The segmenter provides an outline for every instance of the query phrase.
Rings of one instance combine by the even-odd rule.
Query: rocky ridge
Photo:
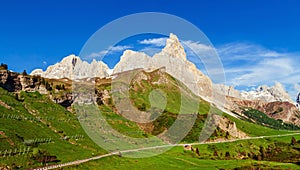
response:
[[[144,53],[130,50],[125,50],[122,55],[119,63],[117,63],[113,70],[112,74],[116,75],[118,73],[141,68],[150,71],[163,67],[165,67],[167,72],[177,79],[181,81],[196,94],[205,97],[211,97],[213,88],[218,93],[223,95],[237,98],[243,100],[258,100],[266,102],[273,102],[277,101],[294,103],[282,85],[278,83],[271,87],[267,87],[266,85],[259,86],[256,90],[245,92],[236,90],[231,86],[217,84],[213,84],[209,77],[205,76],[193,63],[187,60],[184,49],[176,35],[171,33],[169,38],[167,39],[165,47],[158,53],[151,57]],[[101,61],[94,60],[90,63],[83,61],[78,57],[74,55],[69,55],[60,62],[48,67],[46,71],[38,69],[32,71],[30,75],[39,75],[43,77],[57,79],[61,78],[78,79],[97,77],[103,78],[110,76],[111,71],[106,64]]]
[[[139,70],[152,71],[156,69],[164,67],[168,73],[185,84],[192,92],[206,99],[212,98],[212,91],[216,92],[221,95],[226,96],[225,107],[227,110],[234,111],[241,114],[241,108],[251,107],[264,112],[269,115],[277,119],[281,119],[290,122],[294,122],[298,114],[293,101],[280,83],[276,83],[273,87],[259,86],[256,90],[245,92],[238,91],[231,86],[213,84],[210,78],[203,74],[192,62],[188,61],[184,49],[176,35],[171,33],[169,38],[167,39],[165,47],[158,53],[151,57],[144,53],[130,50],[124,51],[119,63],[115,66],[111,75],[109,74],[110,70],[105,63],[93,60],[91,64],[81,60],[80,58],[74,55],[71,55],[63,59],[61,62],[51,66],[44,72],[40,69],[34,70],[30,75],[40,75],[47,78],[53,78],[57,79],[66,77],[72,79],[92,77],[105,77],[112,76],[112,79],[120,73],[132,70]],[[270,114],[279,109],[274,105],[275,103],[281,107],[282,104],[283,111],[278,115]],[[216,103],[219,101],[210,101]]]
[[[47,91],[44,85],[40,83],[40,77],[23,75],[18,73],[12,72],[8,70],[0,70],[0,87],[2,87],[8,91],[11,92],[17,92],[22,90],[25,91],[38,91],[42,94],[47,94]]]
[[[53,65],[49,66],[45,72],[43,70],[39,69],[34,70],[29,74],[32,75],[39,75],[46,78],[60,79],[61,78],[78,79],[92,77],[105,77],[109,76],[108,71],[109,73],[109,69],[107,65],[101,61],[98,61],[94,60],[90,63],[83,61],[78,57],[72,54],[62,59],[61,62],[57,63]]]
[[[199,70],[196,67],[193,63],[187,60],[185,51],[179,40],[176,35],[171,33],[169,38],[166,42],[166,46],[162,50],[162,51],[158,53],[151,57],[146,54],[142,52],[137,52],[129,50],[124,51],[120,61],[115,67],[113,71],[114,74],[130,70],[141,68],[147,68],[148,72],[159,68],[165,67],[167,73],[168,73],[185,84],[191,91],[198,95],[206,97],[211,97],[212,93],[212,82],[209,77],[205,75]]]
[[[241,92],[242,98],[246,100],[259,100],[267,102],[273,102],[277,101],[294,103],[294,102],[290,97],[289,95],[285,90],[282,84],[278,82],[276,82],[274,86],[269,87],[265,85],[259,86],[256,90],[247,92]]]

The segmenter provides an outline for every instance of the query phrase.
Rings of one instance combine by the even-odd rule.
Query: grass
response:
[[[84,130],[89,130],[89,135],[96,135],[100,141],[106,139],[95,132],[102,126],[98,120],[100,114],[95,111],[100,111],[105,120],[113,129],[122,134],[134,138],[142,138],[153,137],[162,133],[174,123],[180,113],[188,119],[190,115],[195,115],[195,123],[182,142],[197,142],[210,108],[213,113],[221,115],[221,111],[213,107],[207,102],[193,95],[187,87],[167,74],[162,74],[157,71],[150,73],[142,73],[149,77],[145,80],[133,81],[129,94],[131,103],[141,111],[147,111],[155,120],[148,124],[136,123],[125,118],[119,113],[115,113],[116,108],[112,100],[108,100],[107,105],[102,103],[94,108],[90,112],[76,115],[50,100],[48,96],[33,92],[29,93],[23,92],[16,98],[14,93],[10,93],[0,88],[0,121],[0,151],[19,149],[29,147],[25,144],[25,140],[47,139],[51,138],[50,142],[36,143],[30,146],[30,151],[25,154],[13,154],[0,157],[0,166],[11,165],[22,168],[36,167],[41,165],[33,156],[33,150],[47,151],[48,155],[57,157],[62,163],[90,157],[107,153],[90,139]],[[113,156],[71,167],[65,169],[108,169],[232,169],[237,168],[244,169],[253,167],[284,168],[297,169],[298,165],[286,163],[296,160],[299,146],[290,146],[291,136],[268,139],[259,139],[243,141],[238,141],[230,143],[209,144],[194,146],[200,150],[200,156],[190,151],[184,151],[182,147],[175,147],[164,153],[154,157],[137,159]],[[232,117],[228,115],[222,115],[236,123],[237,128],[251,136],[260,136],[286,134],[292,132],[285,130],[276,130]],[[262,155],[263,149],[272,148],[277,152],[267,154],[273,154],[274,160],[257,161],[258,157]],[[109,80],[101,81],[96,86],[98,92],[112,90]],[[77,118],[79,116],[80,120],[89,126],[82,128]],[[64,95],[62,91],[51,91],[53,95]],[[113,94],[120,99],[127,96],[122,93]],[[118,138],[114,134],[108,133],[108,137]],[[162,143],[159,139],[155,137],[158,146]],[[245,160],[240,159],[241,155],[247,155]],[[220,130],[216,134],[225,137]],[[70,83],[64,87],[70,90]],[[72,138],[77,135],[82,136],[77,139]],[[299,135],[295,135],[296,140],[300,140]],[[273,162],[280,160],[285,163]],[[158,83],[162,78],[164,83]],[[147,130],[141,129],[153,126]],[[60,80],[53,84],[60,84]],[[113,145],[113,142],[107,142]]]
[[[13,154],[0,157],[0,165],[12,165],[19,166],[23,168],[29,167],[40,166],[38,162],[32,158],[32,150],[35,148],[47,151],[50,155],[55,156],[62,162],[74,161],[75,160],[90,157],[94,154],[102,154],[106,152],[93,142],[85,133],[75,115],[71,113],[61,106],[52,102],[47,96],[39,94],[38,92],[27,93],[21,91],[22,101],[18,101],[13,93],[10,93],[0,88],[0,100],[10,107],[10,109],[0,105],[0,132],[5,135],[0,135],[0,150],[2,154],[7,150],[18,150],[24,148],[30,147],[30,152],[25,154]],[[51,142],[48,142],[36,144],[31,144],[28,146],[23,142],[31,140],[43,140],[45,139],[51,139]],[[77,139],[72,138],[65,140],[61,139],[66,136],[72,137],[77,135],[81,135],[81,138]]]
[[[260,136],[273,135],[286,134],[291,133],[291,131],[285,130],[279,130],[273,129],[256,124],[243,120],[238,119],[233,117],[229,115],[225,115],[225,117],[229,118],[230,120],[235,122],[238,129],[246,133],[250,136]],[[298,131],[293,131],[296,132]]]
[[[283,163],[271,161],[259,161],[248,158],[246,159],[242,159],[236,158],[238,152],[248,152],[254,154],[258,154],[260,146],[265,146],[272,145],[279,141],[283,141],[284,147],[290,148],[289,143],[292,137],[280,137],[278,138],[273,138],[268,140],[264,139],[258,139],[246,141],[239,141],[228,143],[208,144],[193,146],[195,148],[199,148],[200,152],[200,157],[191,151],[184,151],[183,147],[175,147],[168,151],[162,154],[158,155],[154,157],[144,158],[133,158],[113,156],[101,159],[70,167],[62,168],[65,169],[113,169],[186,169],[249,169],[253,168],[272,169],[300,169],[299,165],[292,163]],[[215,149],[217,150],[219,155],[224,152],[223,157],[213,155]],[[230,158],[225,158],[225,152],[229,152],[231,156]],[[296,135],[297,140],[300,140],[300,136]]]

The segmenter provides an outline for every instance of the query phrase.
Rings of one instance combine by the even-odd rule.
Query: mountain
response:
[[[233,86],[228,86],[221,84],[214,84],[214,89],[219,93],[221,93],[225,95],[243,100],[250,100],[254,101],[257,100],[267,102],[276,102],[274,101],[284,102],[295,103],[290,97],[286,90],[284,88],[282,84],[278,82],[276,82],[274,86],[269,87],[265,85],[258,86],[256,90],[246,91],[240,91],[236,90]]]
[[[241,120],[224,113],[209,102],[197,95],[194,95],[185,83],[168,73],[166,67],[157,69],[136,69],[118,72],[108,77],[91,79],[85,78],[80,81],[63,78],[44,78],[39,76],[25,75],[4,70],[0,70],[0,138],[0,169],[28,169],[61,163],[69,166],[71,162],[83,163],[69,168],[90,169],[100,167],[106,169],[107,163],[111,169],[136,169],[137,164],[142,164],[140,170],[148,163],[149,169],[153,169],[153,164],[159,164],[158,169],[174,167],[183,169],[199,167],[206,169],[217,163],[221,165],[217,168],[226,168],[228,161],[235,162],[233,168],[246,169],[250,167],[243,167],[245,162],[262,161],[263,167],[270,167],[273,162],[277,169],[283,165],[299,168],[290,163],[299,163],[300,136],[290,130],[300,130],[298,126],[286,122],[297,118],[291,109],[294,105],[288,102],[277,101],[270,102],[246,100],[238,98],[241,94],[232,87],[220,85],[219,90],[226,94],[227,109],[240,115]],[[182,145],[188,145],[192,148],[187,151],[185,147],[179,146],[155,157],[135,159],[126,157],[126,154],[135,154],[140,155],[144,152],[132,152],[128,153],[121,151],[132,147],[117,145],[121,138],[117,134],[139,140],[150,137],[151,142],[144,144],[132,142],[130,146],[146,149],[150,146],[160,148],[162,144],[176,143],[181,133],[186,134],[181,141]],[[104,119],[95,119],[99,112],[88,113],[83,108],[83,114],[73,112],[76,107],[70,107],[74,100],[85,93],[75,92],[71,90],[74,82],[89,84],[91,80],[96,83],[92,85],[95,98],[92,98],[90,92],[86,94],[92,102],[96,100],[100,112]],[[104,142],[114,147],[110,152],[118,151],[119,155],[100,159],[96,162],[84,163],[80,160],[93,160],[107,152],[92,141],[88,133],[98,133],[100,129],[104,130],[102,135],[97,135]],[[211,136],[200,145],[196,145],[200,135],[208,133],[207,122],[211,125],[215,125]],[[74,55],[69,62],[63,61],[56,65],[73,63],[78,64]],[[289,120],[278,120],[280,115],[289,116]],[[171,58],[173,53],[180,54],[173,50],[170,54],[161,56]],[[111,128],[102,128],[103,122],[107,123]],[[128,95],[128,102],[124,101],[124,95]],[[47,91],[43,94],[39,93],[42,88]],[[79,104],[87,104],[91,102],[86,100]],[[141,118],[147,122],[134,121]],[[260,137],[272,134],[271,138]],[[178,58],[182,63],[184,63],[184,58]],[[76,66],[67,68],[77,70]],[[83,122],[87,122],[86,126],[82,128]],[[283,136],[288,133],[294,136]],[[194,72],[201,75],[199,70]],[[232,142],[221,143],[228,140]],[[116,80],[122,80],[119,84]],[[125,164],[120,165],[123,160]],[[183,55],[173,55],[177,57]],[[170,129],[173,133],[168,133]],[[213,142],[208,144],[204,142]],[[206,162],[210,163],[204,166]]]
[[[274,86],[270,87],[269,87],[265,85],[259,86],[256,90],[247,92],[241,92],[242,98],[246,100],[259,100],[267,102],[273,102],[277,101],[294,103],[294,102],[290,97],[289,95],[285,90],[282,84],[278,82],[276,82]]]
[[[161,52],[157,53],[153,56],[150,56],[142,52],[138,52],[130,50],[125,50],[122,55],[120,61],[115,66],[110,76],[110,70],[106,64],[101,61],[98,62],[94,60],[90,64],[73,55],[68,56],[58,63],[52,66],[49,66],[45,72],[40,69],[34,70],[30,75],[40,75],[43,77],[57,79],[61,78],[80,79],[94,77],[100,77],[100,78],[112,76],[113,78],[125,72],[130,71],[139,72],[143,70],[150,72],[163,67],[167,73],[182,83],[195,94],[212,103],[221,108],[219,100],[220,99],[222,105],[222,98],[214,96],[214,100],[212,100],[212,90],[223,96],[226,96],[225,107],[230,114],[232,110],[240,115],[242,115],[245,110],[250,107],[265,113],[271,117],[293,123],[300,124],[297,120],[298,112],[293,101],[280,83],[276,83],[273,87],[259,86],[256,90],[247,92],[242,92],[235,89],[231,86],[221,85],[212,83],[211,79],[198,70],[195,65],[187,59],[185,51],[177,36],[171,33],[164,47]]]
[[[121,169],[133,169],[142,162],[141,169],[148,161],[149,169],[153,169],[153,163],[158,163],[160,170],[165,164],[165,168],[182,166],[184,160],[189,162],[180,169],[193,168],[197,165],[205,165],[202,169],[210,168],[212,164],[218,163],[225,168],[224,161],[234,161],[234,167],[241,167],[245,161],[250,162],[263,160],[264,167],[269,167],[270,162],[275,163],[281,162],[279,166],[299,163],[300,135],[286,130],[295,130],[300,128],[267,117],[264,113],[254,111],[261,120],[257,119],[251,124],[252,118],[238,119],[223,113],[208,102],[193,94],[184,84],[167,73],[164,68],[151,71],[140,70],[137,74],[133,74],[135,70],[121,72],[114,76],[125,77],[134,75],[128,87],[129,102],[139,111],[137,115],[125,109],[118,110],[116,100],[112,100],[114,95],[118,98],[124,95],[123,83],[117,83],[122,88],[112,89],[113,77],[107,78],[95,78],[95,93],[99,110],[111,128],[104,128],[104,134],[99,136],[105,141],[118,147],[107,152],[119,151],[120,155],[100,159],[96,162],[84,163],[80,160],[90,160],[108,153],[92,141],[87,132],[98,132],[101,119],[94,119],[92,112],[81,116],[72,109],[68,110],[50,98],[55,95],[60,98],[71,89],[69,79],[49,79],[36,76],[24,75],[3,71],[0,78],[5,84],[0,84],[1,88],[16,86],[15,91],[20,93],[10,92],[0,88],[0,121],[1,125],[0,132],[0,169],[30,169],[48,165],[65,164],[75,161],[83,164],[75,165],[69,169],[90,169],[99,167],[114,166],[111,170],[120,168],[120,162],[125,161]],[[136,147],[148,149],[149,145],[159,147],[166,144],[175,142],[180,133],[187,132],[182,140],[182,144],[192,143],[190,151],[185,151],[183,146],[176,147],[167,152],[151,158],[127,158],[125,154],[144,154],[140,152],[122,152],[124,145],[114,145],[121,138],[115,137],[116,132],[135,139],[150,138],[152,142],[140,145],[140,143],[131,143]],[[196,145],[203,129],[210,109],[214,112],[212,119],[216,126],[212,134],[205,142],[214,142],[209,144],[203,143]],[[48,88],[49,92],[43,95],[38,92],[28,91],[44,81],[53,88]],[[142,123],[131,120],[140,116],[149,116],[145,118],[152,121]],[[17,79],[22,76],[30,83],[20,87]],[[292,136],[282,136],[287,133],[296,137],[291,144]],[[82,122],[86,122],[88,126],[82,128]],[[54,88],[57,85],[62,85],[66,88]],[[165,133],[171,129],[176,133]],[[125,117],[128,113],[135,117]],[[180,123],[176,129],[172,126],[176,124]],[[266,135],[272,135],[272,137],[264,139]],[[228,140],[232,142],[218,143]],[[291,169],[297,169],[295,164]],[[184,131],[190,127],[191,131]],[[160,161],[169,159],[173,161]],[[196,154],[199,149],[201,154]],[[124,104],[121,99],[120,105]],[[214,160],[208,164],[204,163]]]
[[[146,54],[142,52],[137,52],[129,50],[124,51],[120,61],[115,67],[113,71],[114,74],[130,70],[141,68],[148,70],[154,70],[162,67],[166,67],[166,72],[182,82],[195,94],[206,97],[210,97],[212,94],[212,82],[210,78],[205,75],[199,70],[196,67],[193,63],[187,60],[185,51],[179,40],[176,35],[171,33],[169,38],[167,39],[166,44],[162,51],[158,53],[151,57]]]
[[[268,87],[265,85],[260,86],[254,91],[241,91],[236,90],[231,86],[213,84],[210,78],[205,75],[199,70],[196,67],[192,62],[188,61],[184,49],[177,36],[171,33],[166,42],[166,44],[162,51],[151,57],[144,53],[130,50],[125,50],[119,62],[115,66],[112,72],[114,74],[141,68],[150,71],[163,67],[165,67],[167,73],[168,73],[185,84],[193,93],[206,98],[211,97],[213,88],[219,93],[228,96],[234,97],[243,100],[258,100],[266,102],[273,102],[278,101],[282,102],[286,101],[292,103],[294,103],[281,84],[277,82],[273,87]],[[69,55],[60,62],[48,67],[46,71],[39,69],[33,70],[30,75],[39,75],[43,77],[57,79],[62,78],[77,79],[97,77],[103,78],[110,75],[111,71],[106,64],[101,61],[94,60],[90,63],[83,61],[78,57],[74,55]]]
[[[273,86],[269,87],[265,85],[259,87],[255,90],[246,92],[245,90],[241,92],[237,90],[233,87],[220,84],[214,85],[214,89],[219,93],[225,94],[226,98],[224,107],[228,110],[232,111],[240,116],[244,117],[246,112],[250,109],[254,109],[264,113],[270,117],[277,120],[281,120],[284,122],[300,125],[299,116],[300,118],[300,112],[289,95],[285,90],[282,84],[278,82]]]
[[[50,78],[57,79],[62,78],[77,79],[93,77],[105,77],[109,76],[108,71],[109,73],[109,69],[107,65],[101,61],[98,61],[94,60],[90,63],[83,61],[78,57],[74,55],[70,55],[60,60],[62,61],[53,65],[49,66],[45,72],[43,70],[39,69],[34,70],[29,74],[32,75],[39,75],[46,78]]]

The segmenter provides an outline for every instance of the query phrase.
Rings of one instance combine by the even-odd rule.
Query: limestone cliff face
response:
[[[22,90],[27,91],[38,91],[42,94],[46,94],[47,92],[44,85],[41,84],[40,81],[39,77],[22,75],[18,73],[7,71],[9,70],[0,70],[0,86],[10,92],[17,92]]]
[[[7,70],[0,70],[0,86],[5,89],[11,92],[17,91],[22,89],[22,87],[20,81],[18,79],[18,74],[13,72],[11,72]]]
[[[109,69],[107,65],[101,61],[97,62],[99,61],[94,60],[90,63],[83,61],[78,57],[74,55],[70,55],[64,58],[63,58],[61,62],[54,64],[56,65],[49,66],[45,72],[44,72],[40,69],[33,70],[30,75],[39,75],[46,78],[61,79],[59,78],[79,79],[83,78],[100,77],[107,77]]]
[[[183,47],[180,43],[176,35],[170,34],[170,38],[166,40],[166,45],[161,52],[156,54],[152,57],[151,57],[144,53],[127,50],[124,52],[119,63],[115,67],[113,72],[114,74],[126,71],[135,69],[142,68],[148,71],[151,71],[160,68],[165,67],[167,73],[168,73],[185,84],[191,91],[198,95],[206,97],[210,97],[212,94],[212,82],[209,77],[205,76],[200,70],[199,71],[193,63],[187,60],[185,51]]]

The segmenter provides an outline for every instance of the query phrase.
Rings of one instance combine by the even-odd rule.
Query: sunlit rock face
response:
[[[109,73],[109,69],[107,65],[101,61],[98,61],[94,60],[90,63],[83,61],[78,57],[74,55],[69,55],[61,60],[60,62],[48,67],[46,71],[44,72],[40,69],[33,70],[30,75],[39,75],[46,78],[60,79],[61,78],[67,78],[71,79],[95,77],[101,77],[101,78],[109,76],[108,71]]]
[[[267,102],[273,102],[277,101],[294,103],[292,99],[291,99],[289,95],[284,88],[283,85],[278,82],[273,86],[271,87],[265,86],[267,85],[259,86],[256,90],[247,92],[241,92],[242,98],[246,100],[259,100]]]
[[[212,82],[209,77],[205,76],[201,71],[196,68],[195,64],[187,60],[185,51],[179,40],[176,35],[170,33],[170,37],[166,40],[166,46],[162,50],[162,51],[158,53],[151,57],[146,54],[142,52],[137,52],[129,50],[124,51],[120,61],[115,67],[113,72],[114,74],[130,70],[141,68],[151,71],[158,68],[165,67],[167,73],[168,73],[185,84],[188,88],[198,95],[206,97],[210,97],[212,94]]]

